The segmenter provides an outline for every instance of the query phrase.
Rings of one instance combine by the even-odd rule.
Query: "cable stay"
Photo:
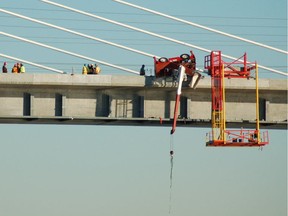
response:
[[[47,0],[40,0],[43,2],[72,11],[91,17],[110,23],[120,26],[149,35],[156,37],[175,43],[190,47],[201,51],[210,53],[212,51],[210,50],[205,48],[181,41],[168,37],[158,34],[145,30],[138,28],[119,22],[109,19],[99,16],[86,12],[76,9]],[[264,66],[258,65],[258,67],[272,72],[275,73],[283,75],[288,76],[288,74],[284,72]],[[237,60],[237,58],[227,55],[222,54],[223,57],[233,60]]]
[[[221,31],[202,25],[189,21],[185,20],[166,14],[153,10],[140,6],[130,3],[126,2],[122,0],[113,0],[113,1],[132,7],[148,12],[154,14],[177,21],[183,23],[199,28],[215,33],[226,36],[232,38],[242,41],[258,46],[272,50],[278,52],[286,54],[288,54],[288,52],[284,50],[280,49],[264,44],[254,41],[244,38],[231,34]]]
[[[22,59],[7,55],[0,53],[0,56],[4,58],[10,59],[15,61],[23,63],[34,66],[40,68],[54,72],[62,74],[65,74],[65,72],[60,70],[49,67],[39,64],[35,63]]]
[[[112,64],[99,60],[85,56],[75,53],[61,49],[51,46],[41,43],[32,40],[26,39],[21,37],[6,33],[2,32],[0,32],[0,34],[5,36],[13,38],[24,42],[33,44],[39,46],[47,48],[58,52],[63,53],[79,58],[91,61],[96,62],[100,64],[127,72],[137,74],[139,74],[139,72],[122,67]]]
[[[23,15],[17,14],[19,13],[14,13],[10,11],[6,10],[0,8],[0,12],[2,12],[19,18],[31,21],[32,22],[47,26],[53,28],[63,31],[79,36],[96,41],[113,46],[126,50],[136,53],[146,56],[150,57],[154,57],[155,55],[138,50],[125,46],[115,43],[105,40],[92,36],[85,34],[72,30],[65,28],[52,24],[42,21],[32,18]]]

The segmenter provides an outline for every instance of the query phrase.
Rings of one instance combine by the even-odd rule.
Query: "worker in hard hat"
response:
[[[25,73],[26,71],[25,67],[21,62],[20,64],[20,73]]]
[[[99,65],[95,64],[95,66],[93,70],[94,70],[94,74],[99,74],[101,71],[101,69]]]
[[[144,63],[140,69],[140,74],[141,76],[145,76],[145,66]]]
[[[20,70],[21,66],[19,62],[17,62],[16,66],[17,64],[17,72],[20,73]]]
[[[17,64],[14,64],[14,65],[11,72],[14,73],[18,73],[18,69]]]
[[[8,71],[7,66],[7,62],[4,62],[2,69],[3,74],[4,73],[7,73]]]
[[[82,73],[83,75],[87,75],[88,73],[88,69],[85,63],[82,68]]]

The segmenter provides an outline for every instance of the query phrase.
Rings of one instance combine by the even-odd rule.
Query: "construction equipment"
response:
[[[198,83],[202,76],[196,68],[196,58],[192,51],[190,51],[190,55],[188,54],[183,54],[178,57],[173,57],[169,58],[162,57],[158,59],[154,56],[155,77],[160,79],[164,77],[165,79],[171,77],[173,82],[176,83],[177,89],[174,111],[173,124],[171,132],[171,136],[175,132],[178,116],[178,108],[180,103],[180,99],[183,81],[188,81],[188,86],[195,89]]]
[[[242,56],[234,61],[229,63],[222,60],[221,51],[212,51],[209,56],[205,56],[204,66],[211,78],[211,112],[212,132],[207,133],[206,142],[206,146],[231,146],[238,147],[242,146],[259,147],[269,144],[268,130],[260,134],[259,117],[259,105],[258,82],[258,66],[256,62],[248,62],[246,53]],[[255,101],[256,107],[256,129],[250,129],[228,130],[226,129],[225,90],[225,79],[251,79],[251,78],[255,79],[255,85],[256,97]],[[177,81],[178,86],[176,95],[172,128],[170,134],[174,134],[176,127],[178,116],[178,110],[183,82],[186,74],[194,76],[196,72],[195,57],[191,51],[190,61],[186,61],[187,64],[181,62],[182,57],[176,57],[164,60],[161,58],[157,61],[155,59],[155,72],[157,77],[165,76],[167,71],[172,70],[172,77],[174,69],[178,72]],[[173,145],[171,145],[170,155],[173,156]],[[191,71],[191,64],[193,67],[194,71]],[[188,55],[184,57],[188,60]],[[255,73],[255,78],[251,75]],[[179,68],[175,69],[177,65]]]
[[[162,57],[158,59],[154,56],[154,64],[155,74],[156,78],[163,77],[172,77],[173,75],[173,71],[178,70],[179,66],[181,65],[185,67],[185,73],[189,76],[193,76],[196,69],[196,60],[195,56],[192,51],[190,51],[190,55],[188,54],[183,54],[177,57],[165,58],[167,57]]]
[[[178,85],[176,95],[174,111],[173,122],[172,128],[170,133],[171,135],[175,132],[176,128],[177,121],[178,117],[178,108],[179,106],[181,93],[183,80],[184,80],[185,68],[184,66],[180,65],[178,71],[180,71],[177,82],[178,82]],[[173,152],[170,152],[171,155],[173,155]]]
[[[211,77],[211,92],[212,102],[211,106],[212,110],[211,114],[212,132],[208,133],[206,139],[206,146],[244,146],[256,147],[263,146],[269,143],[268,131],[264,131],[261,135],[259,125],[259,109],[258,86],[258,66],[256,62],[247,62],[247,58],[246,53],[238,59],[230,63],[227,63],[222,60],[221,51],[212,51],[209,55],[205,57],[205,68]],[[256,129],[252,130],[238,129],[240,130],[227,130],[226,127],[225,96],[225,78],[232,79],[236,78],[245,79],[251,78],[251,72],[255,70],[255,77],[253,77],[256,82]]]

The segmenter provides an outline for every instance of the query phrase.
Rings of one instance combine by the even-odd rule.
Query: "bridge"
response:
[[[50,74],[30,74],[0,74],[0,123],[17,124],[55,124],[84,125],[161,126],[171,126],[174,109],[176,85],[171,78],[156,79],[152,76],[106,75]],[[255,118],[256,114],[255,101],[255,79],[226,79],[226,115],[227,127],[236,128],[244,127],[255,128]],[[211,108],[210,77],[205,77],[200,79],[195,89],[191,88],[191,81],[184,81],[179,112],[178,127],[211,127]],[[274,129],[287,129],[287,80],[259,79],[259,112],[261,128]]]

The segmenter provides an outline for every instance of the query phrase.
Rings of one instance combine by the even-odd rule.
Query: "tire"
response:
[[[190,55],[188,54],[184,54],[180,55],[180,59],[181,58],[185,60],[190,58]]]
[[[162,62],[168,62],[168,59],[164,57],[162,57],[157,61]]]

